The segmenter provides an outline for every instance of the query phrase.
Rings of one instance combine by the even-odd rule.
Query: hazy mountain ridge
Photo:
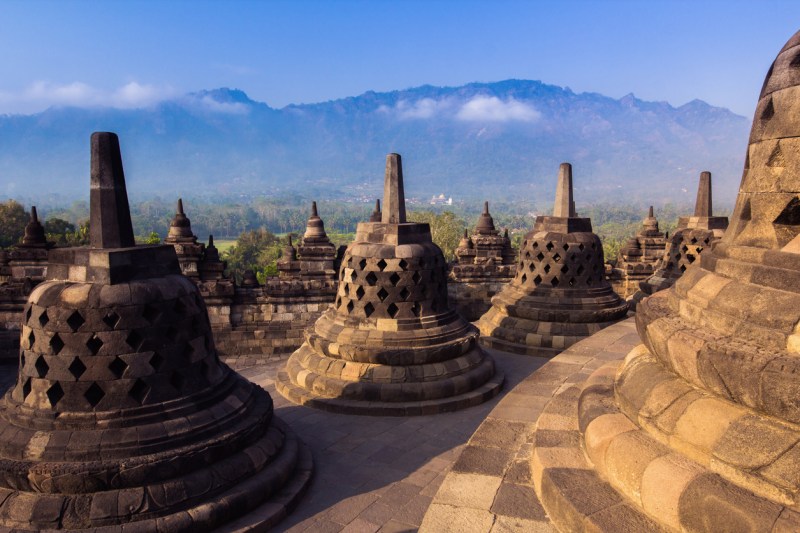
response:
[[[386,93],[368,92],[358,96],[314,104],[290,105],[278,110],[249,98],[243,91],[227,89],[202,90],[143,109],[82,108],[52,108],[34,115],[0,116],[0,191],[13,196],[30,196],[28,190],[84,195],[88,169],[88,138],[91,131],[110,130],[120,133],[130,190],[136,196],[152,194],[299,194],[320,196],[373,194],[380,190],[384,155],[392,150],[404,155],[408,195],[426,196],[441,192],[456,198],[528,197],[538,199],[551,196],[559,162],[573,162],[578,203],[613,198],[625,190],[626,201],[659,202],[663,198],[684,199],[693,195],[699,170],[711,170],[715,177],[715,198],[726,202],[734,197],[740,176],[749,126],[748,119],[698,100],[676,107],[664,102],[645,102],[630,94],[618,100],[595,93],[580,93],[536,81],[508,80],[494,83],[472,83],[458,87],[424,86]]]

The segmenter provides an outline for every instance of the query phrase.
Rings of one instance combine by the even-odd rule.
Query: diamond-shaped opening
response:
[[[121,378],[125,371],[129,365],[119,357],[115,357],[115,359],[109,364],[108,368],[116,378]]]
[[[129,346],[135,350],[139,350],[143,342],[143,338],[135,331],[131,331],[126,338],[126,342]]]
[[[24,368],[25,366],[26,360],[25,355],[23,351],[20,351],[20,361],[19,366],[20,370]]]
[[[576,284],[576,280],[573,276],[569,281],[568,283],[570,287],[574,286]]]
[[[403,300],[407,300],[410,294],[410,291],[405,287],[403,287],[400,292],[399,295]]]
[[[537,241],[534,241],[532,245],[533,250],[534,249],[537,249],[539,245]],[[528,242],[526,241],[525,241],[526,243]]]
[[[149,363],[152,368],[157,371],[161,368],[165,360],[158,352],[154,352],[154,353],[149,360]]]
[[[528,251],[526,251],[524,257],[526,258],[524,259],[530,260],[531,256],[530,252]]]
[[[358,300],[359,300],[364,296],[365,292],[364,288],[362,286],[358,286],[355,292],[355,294]]]
[[[564,251],[567,251],[569,247],[569,244],[568,243],[564,243],[562,247]]]
[[[86,345],[89,349],[92,355],[97,355],[103,345],[103,341],[96,335],[94,335],[86,341]]]
[[[685,272],[686,268],[687,268],[686,265],[681,264],[679,268],[681,272]]]
[[[360,269],[363,270],[366,268],[367,263],[366,259],[361,259],[358,264]]]
[[[538,261],[542,261],[544,258],[545,257],[543,253],[539,252],[541,253],[537,254],[536,258]]]
[[[178,372],[174,372],[171,376],[169,381],[173,388],[180,391],[185,383],[185,379],[183,375]]]
[[[43,327],[49,322],[49,318],[46,310],[43,310],[38,319],[41,326]]]
[[[57,355],[63,348],[65,344],[57,332],[51,338],[49,343],[53,351],[53,353]]]
[[[771,119],[775,113],[773,101],[771,97],[770,98],[762,113],[760,118],[762,121]]]
[[[151,388],[141,379],[137,379],[134,384],[131,388],[128,393],[130,397],[137,401],[140,405],[143,404]]]
[[[556,287],[559,285],[559,281],[557,277],[554,277],[551,281],[551,285],[554,287]]]
[[[399,310],[398,306],[394,303],[392,303],[388,306],[387,310],[388,314],[393,318],[396,316]]]
[[[385,288],[381,287],[377,294],[377,295],[382,302],[386,299],[389,295]]]
[[[692,237],[692,239],[690,241],[691,244],[695,244],[699,241],[698,240],[696,237]]]
[[[84,397],[93,408],[98,405],[105,395],[105,393],[101,387],[95,382],[88,388],[84,394]]]
[[[554,249],[554,244],[552,242],[548,242],[545,247],[548,251],[552,251],[553,247]]]
[[[22,390],[23,395],[23,399],[27,398],[31,391],[31,378],[28,378],[23,385]]]
[[[394,286],[395,286],[400,282],[401,278],[398,273],[392,273],[389,278],[390,283]]]
[[[800,53],[797,53],[794,57],[790,63],[790,67],[796,68],[800,67]]]
[[[35,362],[34,366],[37,372],[38,378],[44,378],[49,370],[49,366],[45,360],[43,356],[39,356]]]
[[[596,249],[596,244],[597,243],[593,242],[591,244],[591,249],[594,250]]]
[[[33,348],[36,338],[34,333],[32,329],[29,333],[28,338],[28,347],[29,349],[33,349]]]
[[[109,311],[102,319],[105,324],[110,328],[114,329],[118,323],[120,319],[119,315],[113,311]]]
[[[586,281],[586,283],[589,287],[590,286],[593,284],[593,278],[590,276],[589,276]]]
[[[368,284],[368,285],[372,286],[376,285],[377,281],[377,275],[373,272],[369,272],[365,278]]]
[[[561,257],[557,252],[555,255],[554,253],[553,259],[555,262],[559,262],[561,258]]]
[[[527,280],[527,275],[523,273],[521,277],[521,282],[524,284]]]
[[[414,274],[412,276],[412,281],[416,284],[418,284],[419,283],[421,279],[421,274],[420,276],[419,272],[414,272]]]
[[[399,266],[402,270],[406,270],[408,266],[408,264],[406,260],[405,259],[401,259],[399,262]]]
[[[72,331],[75,332],[86,322],[84,318],[76,309],[67,319],[67,323]]]
[[[541,276],[537,275],[533,280],[535,285],[539,285],[540,284],[542,280]]]
[[[75,357],[68,368],[68,370],[73,376],[77,380],[84,374],[87,368],[82,362],[79,357]]]
[[[348,294],[350,290],[350,286],[349,283],[345,283],[344,286],[344,290],[345,294]]]
[[[350,278],[352,282],[354,282],[356,281],[358,276],[357,275],[354,269],[351,273]]]
[[[337,308],[341,307],[341,297],[337,297],[335,304],[335,305]]]
[[[59,383],[55,382],[46,392],[46,394],[51,405],[51,407],[55,408],[58,402],[64,395],[63,389]]]
[[[549,273],[551,269],[551,268],[549,264],[546,264],[543,269],[545,273]]]
[[[364,307],[364,312],[366,316],[367,317],[371,316],[371,315],[374,311],[374,307],[371,303],[367,303]]]
[[[30,319],[32,314],[32,306],[28,306],[25,313],[25,320],[27,323]]]
[[[690,264],[694,262],[696,258],[695,257],[694,255],[690,254],[686,254],[686,258],[687,260]]]
[[[584,248],[584,244],[580,243],[579,242],[578,249],[582,251],[583,251],[585,247]]]
[[[684,244],[681,248],[681,250],[684,254],[685,253],[689,250],[688,246]]]
[[[387,264],[387,263],[384,259],[380,259],[377,263],[378,268],[382,271],[386,268]]]
[[[709,238],[705,238],[703,241],[704,244],[707,245],[709,244],[710,240]]]
[[[421,313],[421,308],[419,304],[415,302],[412,307],[411,310],[415,317],[419,317]]]
[[[350,301],[349,301],[346,307],[346,308],[349,314],[350,313],[352,312],[354,308],[354,304],[352,300]]]
[[[535,266],[532,262],[528,264],[528,269],[531,273],[532,272],[535,270]]]
[[[161,315],[161,312],[159,308],[150,304],[145,305],[141,316],[151,324],[154,324],[158,320]],[[176,303],[175,309],[178,310],[178,303]],[[180,299],[176,302],[181,302]]]
[[[561,272],[565,274],[569,271],[569,267],[567,265],[563,265],[560,270]]]

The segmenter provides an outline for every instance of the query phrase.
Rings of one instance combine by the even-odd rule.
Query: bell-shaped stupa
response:
[[[191,532],[227,527],[233,529],[266,528],[278,522],[298,499],[311,474],[309,451],[275,415],[269,394],[219,363],[204,303],[194,283],[181,274],[174,249],[171,245],[135,246],[118,139],[114,133],[93,133],[91,143],[90,247],[51,249],[47,277],[30,295],[23,317],[18,381],[0,404],[0,529],[27,530],[158,531]]]
[[[700,258],[704,250],[708,250],[713,242],[720,239],[728,225],[728,217],[713,216],[712,193],[712,181],[710,172],[705,171],[700,174],[695,210],[693,216],[679,218],[678,226],[667,243],[662,258],[658,264],[655,273],[649,278],[639,283],[641,292],[634,295],[634,301],[638,302],[646,296],[667,288],[673,285],[683,274],[688,267]]]
[[[171,222],[167,236],[164,240],[164,243],[173,245],[177,254],[182,273],[193,280],[197,281],[200,276],[199,265],[203,257],[204,245],[198,242],[197,238],[192,230],[190,220],[186,215],[184,211],[183,201],[180,197],[177,202],[177,206],[176,213]]]
[[[339,273],[338,291],[335,302],[305,333],[305,342],[290,358],[275,382],[277,389],[292,401],[328,410],[360,414],[413,415],[449,411],[478,404],[497,394],[504,378],[496,373],[493,360],[478,346],[476,329],[449,307],[447,295],[447,266],[440,248],[433,243],[428,224],[406,222],[401,157],[396,153],[387,157],[381,222],[359,222],[354,241],[345,252]]]
[[[563,163],[560,168],[553,216],[538,216],[532,229],[523,241],[515,278],[492,301],[492,307],[477,323],[481,333],[481,342],[488,347],[516,353],[549,357],[555,355],[576,342],[617,321],[626,315],[629,306],[613,290],[605,278],[603,248],[598,236],[593,233],[590,219],[577,217],[573,197],[571,164]]]
[[[669,290],[662,291],[640,302],[635,321],[642,342],[623,359],[596,370],[575,402],[575,424],[564,422],[564,427],[579,427],[589,465],[570,464],[581,471],[584,485],[603,486],[605,500],[626,501],[628,517],[634,517],[632,507],[669,531],[800,531],[800,335],[800,59],[800,31],[782,48],[766,77],[754,117],[741,184],[731,223],[723,237],[692,264]],[[575,487],[564,485],[563,466],[543,474],[542,488],[549,513],[563,516],[563,510],[579,508],[568,502]],[[545,466],[552,461],[543,453],[536,459]],[[602,479],[599,484],[591,480],[592,474]]]
[[[643,221],[640,230],[623,245],[619,250],[615,267],[610,278],[613,288],[622,298],[627,299],[639,290],[639,283],[646,280],[654,274],[658,264],[664,254],[667,242],[664,233],[660,231],[658,221],[654,215],[653,206],[650,206],[647,217]]]

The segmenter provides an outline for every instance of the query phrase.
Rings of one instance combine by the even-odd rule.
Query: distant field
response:
[[[214,244],[217,248],[220,253],[224,252],[231,248],[236,243],[236,239],[215,239]]]

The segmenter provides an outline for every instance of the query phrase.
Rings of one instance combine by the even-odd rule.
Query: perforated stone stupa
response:
[[[607,501],[618,498],[627,504],[629,521],[639,513],[670,531],[800,531],[800,372],[800,196],[800,31],[783,48],[767,73],[753,120],[745,166],[732,221],[723,238],[694,262],[669,290],[659,292],[640,303],[635,322],[642,342],[625,357],[597,370],[573,405],[589,462],[574,464],[585,486],[593,485],[592,476],[599,478]],[[537,459],[545,469],[540,486],[548,512],[563,529],[571,529],[566,520],[581,506],[569,500],[575,492],[563,465],[553,464],[554,455],[541,454]]]
[[[135,246],[118,141],[113,133],[94,133],[91,139],[90,247],[51,249],[46,280],[33,291],[24,310],[18,381],[0,405],[0,528],[20,530],[169,531],[208,531],[217,528],[268,527],[278,521],[295,502],[311,475],[309,451],[273,413],[271,396],[218,361],[204,303],[194,283],[181,274],[173,246]]]
[[[405,415],[427,414],[453,410],[478,404],[497,394],[504,379],[495,372],[494,362],[477,344],[478,331],[449,307],[447,295],[447,267],[442,252],[432,241],[428,224],[406,222],[401,157],[392,153],[387,158],[381,222],[359,222],[354,241],[347,249],[342,260],[336,302],[305,332],[305,342],[290,358],[276,380],[277,389],[292,401],[328,410],[362,414]]]
[[[495,228],[494,221],[489,211],[489,206],[487,201],[473,233],[470,237],[466,229],[463,238],[455,251],[456,263],[452,266],[448,286],[449,297],[455,308],[468,320],[476,320],[490,309],[492,297],[499,292],[516,274],[516,252],[512,247],[507,231],[502,234]]]
[[[624,299],[631,297],[639,288],[639,283],[645,280],[654,274],[658,264],[664,255],[667,242],[664,233],[660,231],[658,221],[655,217],[653,207],[650,206],[647,217],[643,220],[641,229],[621,247],[618,254],[617,261],[610,280],[615,291]]]
[[[542,356],[553,356],[580,340],[624,317],[629,306],[613,291],[604,274],[604,261],[602,245],[597,235],[593,233],[590,219],[577,217],[572,194],[572,167],[566,162],[560,168],[553,216],[538,216],[532,231],[527,234],[522,244],[516,276],[492,301],[492,307],[477,323],[481,333],[481,341],[485,346],[515,353]]]
[[[690,217],[679,217],[678,226],[667,244],[662,258],[656,268],[656,272],[649,278],[640,283],[641,293],[635,294],[633,299],[636,303],[646,296],[667,288],[673,285],[689,266],[699,259],[704,250],[709,249],[713,242],[722,237],[728,225],[728,217],[713,216],[711,172],[705,171],[700,175],[694,215]]]

